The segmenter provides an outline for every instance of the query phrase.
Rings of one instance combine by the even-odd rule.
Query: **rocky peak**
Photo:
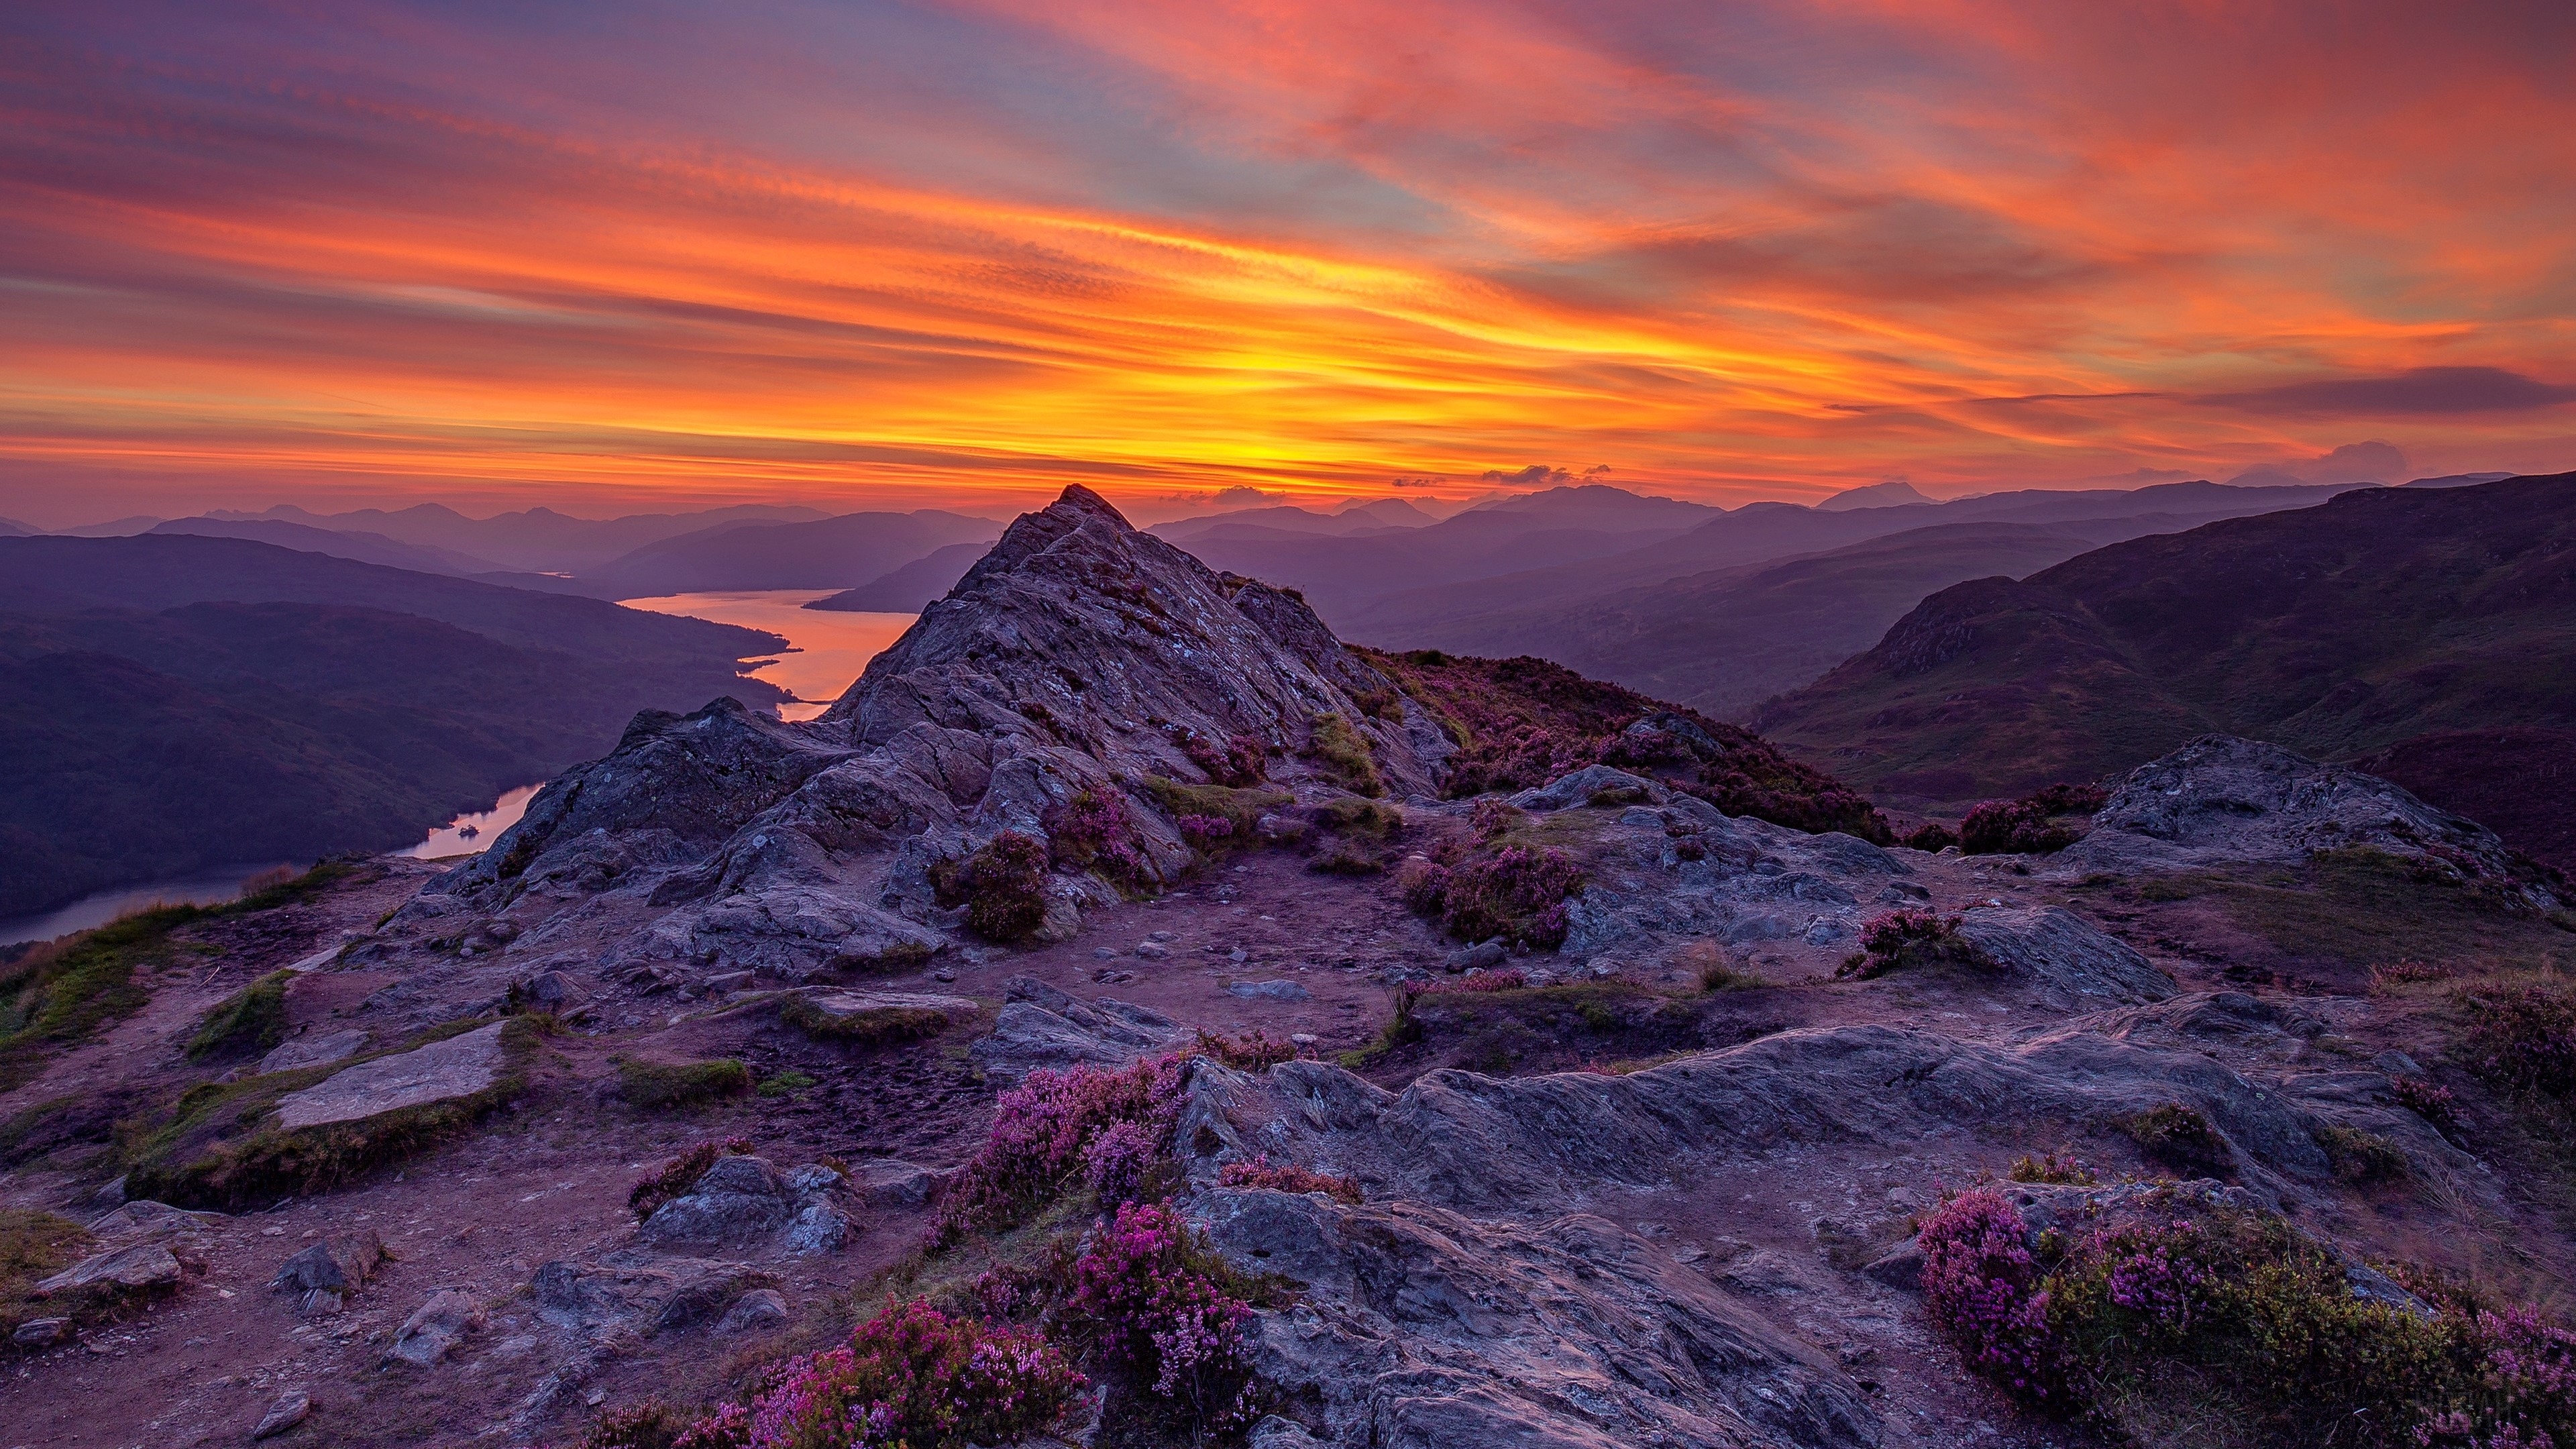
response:
[[[639,916],[618,958],[643,971],[725,964],[799,978],[832,966],[936,953],[951,940],[933,879],[1007,829],[1044,839],[1077,796],[1117,797],[1132,824],[1135,885],[1150,888],[1186,869],[1193,855],[1146,785],[1152,778],[1208,783],[1204,762],[1243,736],[1259,743],[1275,785],[1331,788],[1302,761],[1326,716],[1341,717],[1340,749],[1365,748],[1378,775],[1399,792],[1436,789],[1438,729],[1380,673],[1350,654],[1298,595],[1216,571],[1130,524],[1096,493],[1072,486],[1050,507],[1026,515],[815,723],[782,725],[722,699],[690,716],[640,715],[609,758],[572,770],[543,789],[520,824],[415,909],[450,909],[453,898],[506,920],[513,939],[544,940],[547,925],[604,897]],[[1049,881],[1048,930],[1069,931],[1082,903],[1116,898],[1101,879],[1065,871]],[[1371,695],[1381,722],[1353,697]]]

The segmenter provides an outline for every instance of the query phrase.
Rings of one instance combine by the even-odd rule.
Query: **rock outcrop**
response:
[[[2320,851],[2361,847],[2419,860],[2524,892],[2544,908],[2558,904],[2545,888],[2519,879],[2510,852],[2490,830],[2428,804],[2391,782],[2345,767],[2317,763],[2275,744],[2210,734],[2130,772],[2095,817],[2090,834],[2055,857],[2052,874],[2173,872],[2209,866],[2262,861],[2299,862]]]
[[[415,911],[466,909],[502,919],[515,950],[545,943],[548,923],[570,907],[612,894],[639,919],[613,967],[683,973],[718,960],[798,981],[827,969],[921,959],[950,946],[954,916],[939,907],[932,867],[961,859],[1005,829],[1046,838],[1055,815],[1081,793],[1122,797],[1132,826],[1133,886],[1151,887],[1184,869],[1192,854],[1143,786],[1148,778],[1207,781],[1205,761],[1240,736],[1270,751],[1274,774],[1295,780],[1319,719],[1338,715],[1367,747],[1379,776],[1398,794],[1437,787],[1415,738],[1438,733],[1408,700],[1384,723],[1359,709],[1353,694],[1395,695],[1387,679],[1349,654],[1296,595],[1214,571],[1161,540],[1135,530],[1106,502],[1077,485],[1049,508],[1019,518],[990,553],[869,668],[819,721],[781,724],[722,699],[693,715],[641,714],[609,757],[552,781],[494,847],[432,889]],[[1114,887],[1074,875],[1049,882],[1050,921],[1062,921]]]
[[[497,1022],[444,1040],[349,1067],[314,1085],[278,1099],[280,1126],[290,1130],[359,1119],[394,1110],[471,1097],[494,1086],[505,1066],[504,1023]]]

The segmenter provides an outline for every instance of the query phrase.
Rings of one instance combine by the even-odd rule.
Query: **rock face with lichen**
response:
[[[1394,792],[1433,790],[1436,766],[1417,745],[1438,734],[1408,701],[1385,721],[1368,717],[1353,694],[1392,695],[1390,682],[1348,652],[1297,595],[1218,572],[1129,524],[1096,494],[1071,486],[1053,506],[1025,516],[816,722],[792,725],[758,717],[723,699],[690,716],[640,715],[610,756],[549,783],[508,835],[441,885],[440,893],[526,933],[606,895],[640,917],[622,954],[629,971],[680,973],[718,960],[796,981],[833,968],[922,959],[950,945],[957,920],[941,906],[933,876],[1008,830],[1047,840],[1055,818],[1080,796],[1113,800],[1127,818],[1128,887],[1152,888],[1179,874],[1192,854],[1144,786],[1149,778],[1205,783],[1204,761],[1240,738],[1258,742],[1276,778],[1300,777],[1319,722],[1338,715]],[[1086,903],[1113,898],[1118,887],[1095,874],[1050,877],[1043,932],[1065,934]]]

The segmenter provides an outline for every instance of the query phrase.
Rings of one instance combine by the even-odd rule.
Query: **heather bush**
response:
[[[1074,1287],[1066,1308],[1089,1325],[1105,1358],[1127,1372],[1140,1390],[1183,1407],[1202,1428],[1227,1422],[1249,1377],[1244,1331],[1252,1306],[1238,1288],[1238,1276],[1184,1224],[1159,1204],[1127,1203],[1097,1234],[1074,1268]]]
[[[1479,838],[1490,840],[1526,823],[1528,819],[1526,812],[1497,796],[1476,800],[1470,811],[1470,827]]]
[[[1060,866],[1095,870],[1116,884],[1129,889],[1141,889],[1154,879],[1153,867],[1136,845],[1135,831],[1124,797],[1113,789],[1085,789],[1048,813],[1045,822],[1053,861]]]
[[[1937,822],[1927,822],[1902,837],[1901,843],[1910,848],[1935,853],[1960,843],[1957,833]]]
[[[2070,1156],[2061,1161],[2056,1152],[2052,1150],[2037,1158],[2025,1155],[2015,1160],[2006,1173],[2007,1180],[2026,1184],[2093,1185],[2098,1180],[2092,1168],[2081,1160]]]
[[[1258,738],[1247,734],[1235,734],[1221,747],[1203,735],[1175,727],[1183,752],[1211,783],[1224,787],[1245,788],[1259,784],[1266,776],[1266,748]]]
[[[746,1403],[724,1405],[680,1435],[673,1449],[953,1449],[1018,1441],[1060,1421],[1084,1383],[1059,1350],[1034,1332],[947,1315],[917,1301],[890,1305],[855,1332],[849,1345],[789,1362],[770,1374],[765,1388]]]
[[[1433,915],[1441,910],[1449,880],[1449,871],[1445,866],[1419,858],[1407,861],[1397,872],[1396,887],[1406,906],[1418,914]]]
[[[1435,886],[1427,871],[1410,877],[1404,889],[1409,902],[1420,901],[1439,912],[1444,929],[1457,940],[1478,941],[1501,938],[1530,949],[1553,950],[1565,939],[1567,922],[1563,903],[1581,883],[1581,869],[1563,853],[1548,847],[1506,846],[1490,855],[1469,859],[1443,871]]]
[[[1860,936],[1862,951],[1846,959],[1835,974],[1845,978],[1874,979],[1898,970],[1945,966],[1957,966],[1989,971],[1997,969],[1995,961],[1960,933],[1961,918],[1918,909],[1901,909],[1880,915],[1863,924]]]
[[[1183,814],[1176,819],[1176,826],[1186,842],[1195,849],[1210,853],[1232,840],[1235,834],[1234,823],[1225,817],[1197,814]]]
[[[1178,1112],[1184,1058],[1175,1054],[1113,1070],[1089,1066],[1031,1072],[1021,1085],[1001,1095],[987,1140],[945,1191],[929,1236],[934,1247],[951,1243],[970,1230],[1010,1226],[1051,1200],[1079,1174],[1089,1177],[1095,1165],[1090,1153],[1096,1139],[1122,1123],[1140,1133],[1159,1155]],[[1122,1135],[1120,1145],[1102,1150],[1101,1178],[1115,1186],[1126,1180],[1114,1166],[1131,1149],[1133,1138]]]
[[[2447,1136],[2454,1134],[2461,1125],[2455,1098],[2448,1089],[2421,1077],[2396,1077],[2390,1083],[2392,1094],[2400,1105],[2415,1113]]]
[[[2359,1185],[2402,1180],[2410,1176],[2413,1168],[2401,1149],[2384,1137],[2358,1129],[2330,1125],[2317,1129],[2313,1135],[2318,1146],[2327,1154],[2331,1169],[2340,1180]]]
[[[2464,1449],[2576,1442],[2576,1338],[2522,1310],[2498,1313],[2443,1300],[2432,1314],[2354,1293],[2344,1262],[2274,1215],[2221,1207],[2182,1217],[2171,1198],[2132,1204],[2124,1221],[2079,1223],[2034,1235],[2000,1194],[1979,1190],[1949,1200],[1922,1222],[1923,1281],[1932,1316],[1975,1368],[2037,1407],[2095,1418],[2117,1438],[2150,1438],[2161,1386],[2181,1370],[2210,1412],[2273,1443],[2301,1446],[2459,1446]]]
[[[2083,832],[2059,817],[2093,814],[2107,801],[2109,792],[2097,787],[2062,784],[2053,784],[2018,800],[1985,802],[1973,808],[1961,823],[1958,841],[1964,853],[2051,853],[2075,842]]]
[[[1005,830],[962,862],[945,862],[933,871],[932,880],[942,906],[966,906],[968,927],[988,939],[1005,942],[1021,940],[1037,929],[1045,917],[1044,886],[1050,857],[1047,846],[1024,833]]]
[[[2168,1103],[2122,1120],[2119,1125],[2149,1157],[2175,1171],[2194,1176],[2224,1176],[2233,1166],[2233,1152],[2225,1139],[2198,1110],[2179,1103]]]
[[[1355,1179],[1319,1173],[1295,1164],[1272,1164],[1264,1153],[1248,1162],[1240,1161],[1226,1164],[1219,1173],[1222,1186],[1266,1189],[1298,1194],[1320,1192],[1355,1206],[1362,1201],[1361,1189]]]
[[[2576,1093],[2576,996],[2550,987],[2529,986],[2492,998],[2470,998],[2467,1002],[2474,1014],[2468,1045],[2469,1058],[2482,1075],[2511,1086],[2560,1098]]]
[[[628,1203],[637,1221],[641,1223],[663,1204],[683,1194],[724,1155],[748,1155],[753,1149],[747,1139],[735,1136],[698,1142],[631,1188]]]
[[[1489,993],[1523,989],[1528,985],[1526,973],[1519,968],[1500,968],[1433,980],[1411,989],[1416,996],[1467,993]]]
[[[1293,805],[1292,796],[1275,790],[1245,789],[1212,784],[1191,785],[1152,776],[1143,783],[1158,805],[1173,818],[1193,847],[1211,853],[1221,849],[1254,845],[1260,842],[1259,823],[1264,814]]]

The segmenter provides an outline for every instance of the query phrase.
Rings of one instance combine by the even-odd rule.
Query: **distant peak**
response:
[[[1932,503],[1936,501],[1902,480],[1890,480],[1881,483],[1848,489],[1830,496],[1815,505],[1818,510],[1834,512]]]
[[[1096,515],[1113,522],[1123,530],[1132,527],[1117,509],[1099,494],[1081,484],[1068,484],[1048,511],[1062,510]]]

